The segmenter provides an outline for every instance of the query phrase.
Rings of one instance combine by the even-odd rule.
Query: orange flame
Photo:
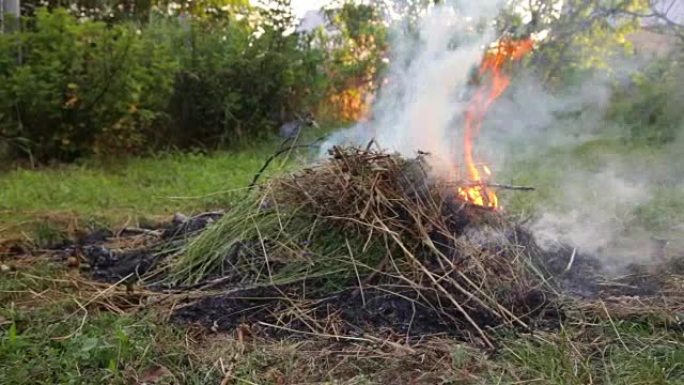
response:
[[[487,187],[486,179],[481,176],[480,169],[481,168],[487,178],[491,173],[486,164],[479,168],[473,157],[473,139],[478,134],[486,112],[495,100],[500,97],[510,84],[510,77],[504,73],[504,65],[511,61],[520,60],[533,49],[534,43],[532,39],[514,40],[507,38],[502,38],[497,42],[496,46],[485,53],[479,68],[478,75],[482,81],[471,100],[465,113],[464,148],[464,161],[469,182],[467,187],[460,187],[457,193],[459,198],[467,202],[484,207],[498,208],[498,199],[494,191]]]

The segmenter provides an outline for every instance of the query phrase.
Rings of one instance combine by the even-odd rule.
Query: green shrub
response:
[[[327,14],[342,33],[342,40],[331,40],[321,30],[305,34],[292,32],[294,18],[287,0],[278,0],[272,9],[255,9],[239,2],[222,8],[213,7],[186,17],[152,14],[142,23],[122,21],[136,18],[116,17],[107,23],[96,18],[79,18],[63,8],[41,8],[25,20],[22,32],[0,35],[0,150],[15,158],[23,156],[43,162],[54,159],[66,161],[89,155],[133,154],[157,149],[229,146],[251,139],[273,134],[277,125],[305,112],[319,110],[320,104],[345,109],[346,98],[339,106],[329,102],[348,92],[363,93],[369,88],[381,62],[379,51],[384,49],[384,31],[371,10],[363,8],[361,13],[342,12],[343,20]]]
[[[310,94],[320,94],[325,88],[324,77],[319,68],[323,57],[316,48],[300,46],[300,36],[296,34],[283,35],[282,29],[267,26],[259,36],[246,21],[224,20],[199,20],[192,23],[188,42],[182,50],[182,69],[176,75],[176,84],[170,110],[173,118],[173,135],[181,146],[194,143],[204,145],[228,145],[246,139],[273,133],[276,124],[310,107]]]
[[[326,89],[325,76],[320,68],[324,56],[319,49],[305,44],[298,34],[283,35],[283,26],[263,24],[257,28],[245,19],[240,21],[229,15],[219,18],[198,18],[192,22],[166,18],[150,22],[141,30],[131,23],[106,24],[98,21],[78,20],[62,9],[40,9],[24,33],[0,35],[0,138],[9,143],[13,152],[44,160],[54,158],[70,160],[84,155],[134,153],[149,148],[229,145],[242,139],[273,133],[276,124],[311,106]]]
[[[684,91],[680,88],[684,78],[684,66],[679,58],[669,59],[657,62],[644,70],[634,75],[630,86],[617,91],[614,95],[608,117],[626,126],[631,140],[639,143],[658,144],[672,141],[684,127],[684,111],[681,107],[684,102]]]
[[[95,152],[130,152],[142,147],[148,134],[165,118],[166,103],[172,89],[173,75],[176,66],[169,46],[156,40],[154,36],[144,36],[131,24],[107,25],[101,22],[77,20],[61,8],[50,12],[42,8],[24,33],[0,35],[1,56],[0,63],[0,133],[23,145],[14,147],[41,160],[49,158],[69,159]]]

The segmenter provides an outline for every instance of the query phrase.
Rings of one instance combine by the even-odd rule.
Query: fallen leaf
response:
[[[170,370],[163,366],[159,365],[155,365],[147,369],[143,374],[138,385],[155,384],[162,380],[166,378],[172,378],[173,376]]]
[[[71,268],[74,268],[79,267],[80,263],[80,260],[76,257],[72,256],[67,259],[67,266]]]

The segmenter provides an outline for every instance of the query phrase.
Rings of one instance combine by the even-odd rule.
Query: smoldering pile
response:
[[[423,155],[412,160],[370,149],[333,148],[328,160],[313,167],[268,181],[220,218],[195,233],[181,232],[181,238],[164,235],[166,248],[157,248],[154,267],[147,263],[143,281],[149,288],[192,295],[174,310],[173,319],[179,322],[199,323],[220,331],[246,327],[253,333],[262,332],[272,335],[315,335],[342,338],[361,338],[371,331],[409,338],[435,333],[447,333],[493,347],[492,336],[499,329],[529,329],[556,324],[563,315],[559,309],[562,293],[593,295],[599,291],[596,261],[566,248],[553,253],[543,252],[525,230],[505,218],[501,212],[461,202],[456,196],[457,187],[432,178]]]

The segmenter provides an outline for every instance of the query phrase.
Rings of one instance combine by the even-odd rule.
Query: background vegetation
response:
[[[161,149],[220,148],[267,137],[275,131],[276,126],[306,112],[319,112],[318,119],[350,120],[357,118],[363,106],[363,93],[371,89],[385,48],[384,28],[376,28],[378,16],[372,7],[348,4],[326,13],[330,30],[295,31],[296,24],[287,0],[280,0],[265,8],[256,8],[241,2],[197,4],[160,3],[150,8],[115,11],[90,5],[74,4],[69,8],[40,6],[24,19],[22,32],[0,34],[0,140],[10,158],[23,157],[42,162],[54,159],[68,161],[91,155],[139,154]]]
[[[52,383],[212,383],[279,384],[349,379],[348,384],[395,383],[421,378],[425,383],[684,384],[681,324],[667,324],[651,313],[629,320],[603,320],[579,325],[569,324],[551,333],[501,336],[500,351],[493,356],[450,340],[417,352],[419,362],[431,364],[428,373],[403,353],[377,346],[365,357],[349,351],[341,362],[323,353],[315,341],[244,341],[235,336],[169,326],[166,312],[124,310],[119,298],[131,299],[139,288],[95,286],[65,264],[42,258],[15,257],[16,247],[38,251],[59,244],[75,232],[99,227],[142,226],[178,211],[189,213],[233,206],[261,163],[279,144],[272,137],[278,125],[310,110],[329,127],[358,119],[366,112],[365,95],[379,86],[392,35],[386,25],[388,13],[405,15],[407,31],[431,1],[373,2],[369,5],[341,3],[325,11],[330,28],[295,33],[295,21],[286,0],[265,9],[240,0],[158,1],[26,1],[21,32],[0,34],[0,322],[0,384]],[[684,72],[681,30],[677,28],[671,54],[638,69],[625,81],[617,84],[594,141],[573,149],[553,149],[534,158],[512,164],[500,174],[520,184],[536,185],[538,191],[504,197],[508,210],[528,214],[534,206],[554,200],[560,180],[548,164],[591,167],[609,153],[638,168],[646,161],[668,174],[652,199],[634,209],[640,225],[681,235],[684,201],[681,179],[684,163],[663,163],[681,157],[684,125]],[[595,69],[611,70],[610,53],[632,51],[627,35],[640,28],[633,18],[610,24],[608,16],[646,12],[643,1],[570,0],[572,12],[556,15],[540,0],[536,29],[550,28],[549,38],[523,66],[541,76],[547,88],[560,91],[587,78]],[[525,22],[512,16],[500,28],[525,35]],[[446,352],[447,359],[432,359],[435,351]]]

